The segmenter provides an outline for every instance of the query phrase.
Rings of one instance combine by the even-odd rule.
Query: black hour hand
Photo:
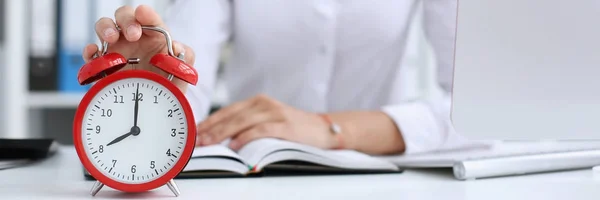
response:
[[[135,136],[139,135],[140,131],[139,127],[135,126],[131,128],[130,132],[120,136],[116,138],[107,144],[107,146],[109,146],[118,142],[119,142],[124,139],[132,135]]]
[[[131,135],[133,135],[133,132],[128,132],[130,133],[127,133],[116,138],[107,144],[107,146],[109,146],[118,142],[119,142],[128,137]]]

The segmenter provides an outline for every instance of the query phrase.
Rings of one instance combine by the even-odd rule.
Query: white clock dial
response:
[[[177,163],[181,156],[187,140],[188,126],[186,117],[181,104],[175,96],[165,87],[153,81],[139,78],[127,78],[115,82],[106,86],[95,95],[86,110],[82,123],[81,135],[84,149],[91,162],[104,175],[119,182],[134,184],[149,182],[163,176]],[[137,125],[135,119],[136,90],[139,98],[138,102]]]

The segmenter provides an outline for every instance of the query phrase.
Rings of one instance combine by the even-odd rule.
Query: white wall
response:
[[[0,80],[4,80],[5,73],[4,52],[4,48],[2,43],[0,41]],[[4,115],[0,114],[0,138],[3,134],[1,133],[6,130],[3,128],[5,127],[4,122]],[[0,98],[0,113],[2,113],[6,112],[5,103],[3,99],[4,98]],[[4,95],[5,94],[4,89],[4,82],[0,82],[0,97]],[[2,11],[0,11],[1,13],[5,13]]]
[[[27,121],[27,106],[25,101],[27,92],[27,82],[25,77],[27,77],[26,58],[27,60],[25,37],[26,24],[25,20],[26,8],[26,1],[5,1],[5,10],[1,13],[5,15],[4,21],[5,31],[5,40],[3,44],[4,52],[2,63],[3,67],[0,68],[2,75],[2,79],[0,79],[0,87],[2,87],[0,99],[2,99],[3,109],[0,113],[0,119],[3,123],[0,132],[0,136],[10,138],[19,138],[26,137],[27,129],[26,123]]]

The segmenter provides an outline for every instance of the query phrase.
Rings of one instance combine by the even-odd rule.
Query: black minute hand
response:
[[[138,112],[139,96],[139,82],[137,85],[135,97],[134,114],[134,127],[137,127]]]

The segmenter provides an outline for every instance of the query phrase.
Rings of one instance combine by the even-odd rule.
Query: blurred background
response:
[[[150,5],[163,16],[170,14],[168,8],[173,0],[0,0],[0,138],[53,138],[64,144],[72,144],[72,123],[75,110],[89,86],[80,86],[77,82],[77,72],[83,64],[81,53],[84,46],[89,43],[100,44],[93,29],[95,21],[101,17],[114,18],[114,11],[119,7],[125,5],[136,6],[142,4]],[[425,98],[434,97],[439,94],[435,80],[435,62],[429,45],[424,38],[421,28],[421,15],[419,11],[411,26],[408,45],[402,69],[404,92],[403,96],[407,98]],[[217,93],[211,104],[216,109],[228,102],[228,93],[221,80],[218,80],[216,86]],[[227,61],[227,49],[223,49],[222,63]]]

